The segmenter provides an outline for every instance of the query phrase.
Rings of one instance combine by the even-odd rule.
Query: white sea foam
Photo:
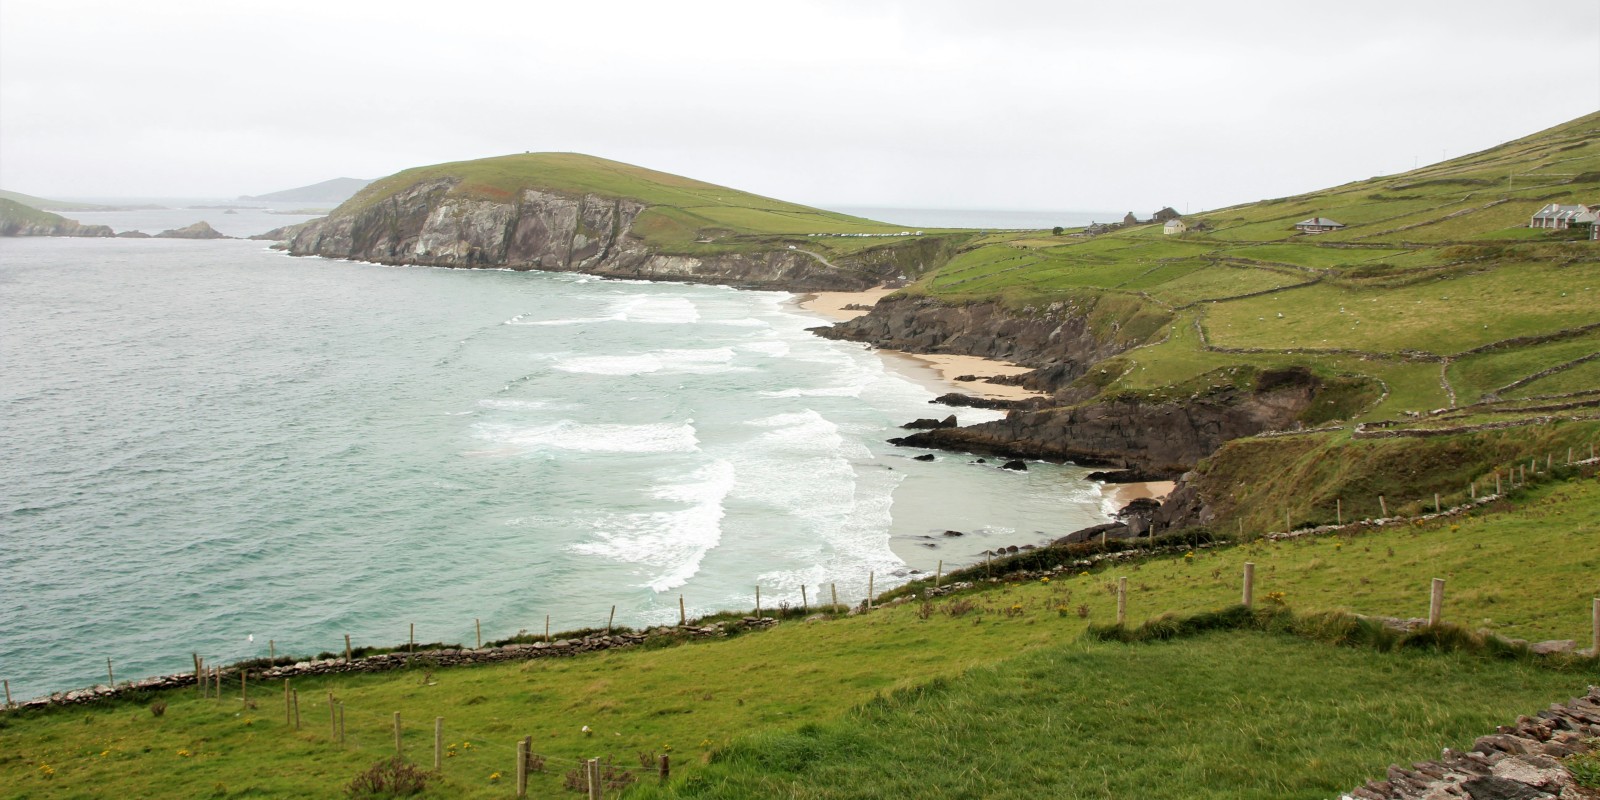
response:
[[[790,344],[781,340],[774,339],[740,344],[738,348],[745,351],[758,353],[775,358],[782,358],[790,352]]]
[[[535,400],[524,400],[493,398],[479,400],[477,405],[482,408],[500,410],[537,410],[547,408],[549,404],[545,401]]]
[[[730,347],[701,349],[669,349],[634,355],[610,356],[585,356],[562,358],[555,363],[554,368],[566,372],[622,376],[661,372],[703,374],[729,371],[735,353]]]
[[[772,327],[768,322],[756,318],[746,317],[746,318],[723,320],[715,320],[710,322],[710,324],[733,327],[763,328]]]
[[[659,324],[681,324],[698,322],[700,316],[696,306],[689,298],[677,296],[631,295],[612,302],[607,310],[613,315],[630,322]]]
[[[864,387],[860,385],[848,386],[813,388],[791,388],[782,390],[766,391],[759,392],[760,396],[775,398],[822,397],[858,397]]]
[[[556,326],[585,325],[619,321],[623,321],[625,317],[621,315],[614,315],[595,317],[585,317],[529,320],[524,313],[502,323],[506,325],[523,326]]]
[[[663,592],[683,585],[696,574],[705,555],[720,543],[722,536],[723,502],[736,481],[735,468],[728,462],[719,460],[698,469],[685,482],[659,484],[649,493],[653,499],[685,506],[679,509],[607,515],[594,522],[596,540],[571,546],[574,552],[644,566],[651,571],[644,585],[654,591]]]
[[[611,424],[585,424],[568,419],[548,424],[528,427],[481,423],[473,431],[479,438],[525,451],[540,451],[557,450],[598,453],[652,453],[693,452],[699,448],[694,426],[686,423],[659,423],[635,425]]]

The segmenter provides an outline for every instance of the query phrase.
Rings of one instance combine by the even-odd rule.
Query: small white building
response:
[[[1166,221],[1163,227],[1163,235],[1172,235],[1184,233],[1188,230],[1186,223],[1180,219],[1171,219]]]
[[[1600,206],[1588,206],[1579,204],[1565,205],[1552,203],[1545,206],[1532,216],[1529,227],[1558,230],[1564,230],[1576,224],[1594,225],[1600,215],[1596,213]]]
[[[1318,216],[1294,224],[1295,229],[1302,232],[1313,234],[1341,229],[1346,226],[1333,220]]]

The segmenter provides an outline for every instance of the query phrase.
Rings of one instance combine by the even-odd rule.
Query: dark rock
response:
[[[1552,798],[1556,796],[1523,784],[1492,776],[1485,776],[1469,780],[1460,785],[1472,800],[1540,800],[1544,798]]]
[[[980,464],[984,464],[988,463],[986,458],[977,458],[973,463]]]
[[[142,231],[136,230],[128,230],[116,234],[116,238],[137,239],[151,238],[151,235]]]
[[[935,455],[931,454],[924,454],[913,457],[913,460],[928,462],[935,461]]]
[[[1021,471],[1027,471],[1028,468],[1026,462],[1019,460],[1010,460],[1001,465],[1002,469]]]
[[[1098,541],[1102,534],[1109,538],[1119,539],[1128,537],[1132,534],[1129,526],[1123,523],[1106,523],[1077,530],[1055,540],[1052,544],[1067,544],[1091,541]]]
[[[947,393],[936,398],[930,402],[956,407],[970,407],[1003,410],[1010,410],[1036,407],[1046,402],[1046,398],[1008,399],[987,398],[957,393]]]
[[[909,423],[903,424],[901,427],[905,429],[912,429],[927,430],[957,427],[957,419],[953,414],[942,420],[930,418],[920,418]]]
[[[954,530],[946,530],[943,534],[943,536],[950,537],[960,537],[965,535],[963,532]]]

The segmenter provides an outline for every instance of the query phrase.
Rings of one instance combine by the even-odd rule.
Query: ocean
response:
[[[758,584],[765,607],[799,603],[802,584],[814,602],[836,583],[841,600],[859,601],[871,575],[880,592],[918,572],[978,561],[990,547],[1035,543],[1105,519],[1100,490],[1080,467],[1040,464],[1018,473],[947,452],[926,463],[885,442],[909,419],[956,413],[964,424],[999,414],[928,404],[943,388],[929,371],[806,331],[827,322],[795,308],[791,294],[549,273],[402,268],[286,256],[257,241],[0,238],[0,442],[0,671],[17,699],[103,682],[108,657],[120,679],[188,670],[192,651],[215,664],[251,657],[341,650],[347,632],[358,646],[403,644],[414,622],[418,641],[473,644],[475,619],[488,640],[526,631],[604,626],[613,605],[618,626],[675,622],[680,594],[691,614],[752,606]],[[155,231],[194,222],[194,210],[76,214],[82,220]],[[235,234],[282,224],[281,216],[224,216]]]

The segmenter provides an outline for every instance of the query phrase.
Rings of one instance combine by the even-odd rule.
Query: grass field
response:
[[[431,759],[431,720],[442,715],[453,753],[431,797],[506,797],[514,758],[512,744],[526,734],[550,761],[547,773],[535,776],[533,796],[557,796],[565,768],[580,758],[611,756],[627,767],[642,753],[671,753],[680,797],[774,797],[765,787],[805,786],[805,797],[888,797],[912,780],[977,791],[1003,773],[1053,793],[1168,774],[1147,797],[1178,797],[1191,782],[1212,797],[1276,786],[1289,796],[1315,796],[1381,774],[1386,763],[1435,754],[1442,744],[1461,747],[1496,724],[1569,696],[1597,677],[1454,655],[1357,652],[1259,634],[1227,634],[1162,645],[1110,645],[1080,641],[1087,624],[1114,618],[1114,576],[1129,576],[1131,617],[1215,609],[1237,602],[1242,562],[1256,562],[1258,598],[1277,591],[1295,609],[1417,616],[1425,612],[1430,579],[1447,578],[1446,618],[1523,639],[1578,638],[1587,632],[1588,598],[1600,593],[1600,480],[1575,478],[1535,487],[1503,513],[1357,535],[1212,549],[1043,581],[999,584],[923,605],[908,601],[862,616],[823,622],[786,622],[774,630],[708,643],[501,665],[298,680],[304,728],[285,730],[279,684],[252,689],[258,708],[196,696],[192,690],[165,693],[166,713],[154,718],[144,701],[0,716],[0,796],[17,798],[125,796],[238,797],[329,796],[392,748],[392,713],[402,712],[406,753],[426,765]],[[326,692],[346,703],[347,750],[330,745]],[[767,763],[763,753],[792,747],[828,756]]]

